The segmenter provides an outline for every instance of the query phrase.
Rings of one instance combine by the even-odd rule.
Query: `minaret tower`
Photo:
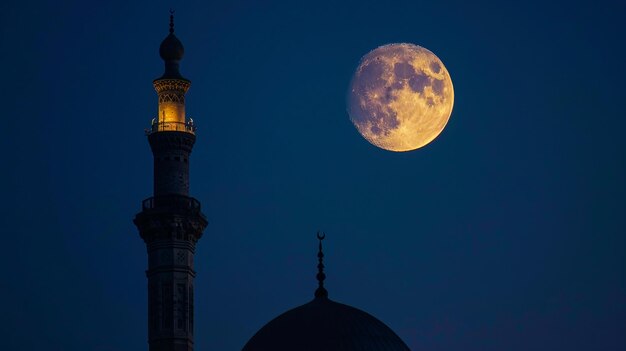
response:
[[[205,216],[201,213],[200,202],[189,196],[189,157],[196,138],[194,122],[185,116],[185,94],[192,83],[179,73],[179,63],[183,56],[184,50],[183,45],[174,34],[173,12],[171,12],[169,34],[160,45],[160,55],[165,63],[165,72],[161,77],[154,80],[153,84],[158,96],[158,116],[152,120],[151,128],[146,131],[154,159],[154,181],[153,196],[143,201],[141,212],[136,215],[134,222],[147,246],[148,260],[148,342],[150,351],[193,351],[194,316],[193,311],[193,281],[195,274],[193,267],[195,246],[208,222]]]

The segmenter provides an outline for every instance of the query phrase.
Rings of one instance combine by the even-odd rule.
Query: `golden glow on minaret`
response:
[[[162,42],[159,49],[159,53],[165,64],[165,73],[159,78],[154,80],[153,84],[158,96],[158,116],[152,120],[151,129],[147,131],[148,134],[159,132],[175,131],[195,134],[195,127],[191,119],[187,119],[185,113],[185,95],[191,85],[190,81],[182,76],[179,71],[179,64],[184,54],[184,48],[181,42],[174,34],[174,23],[173,12],[170,13],[170,27],[169,34]]]
[[[165,131],[180,131],[194,133],[195,129],[191,120],[187,120],[185,112],[185,95],[191,84],[188,80],[182,79],[156,79],[153,84],[158,96],[158,117],[153,120],[152,128],[152,132]]]

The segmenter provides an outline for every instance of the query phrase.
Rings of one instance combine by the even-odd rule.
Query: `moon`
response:
[[[428,144],[438,136],[447,124],[453,108],[454,92],[451,77],[440,59],[430,51],[417,45],[405,43],[383,45],[364,55],[351,80],[347,102],[348,113],[352,122],[360,134],[373,145],[386,150],[398,152],[415,150]]]

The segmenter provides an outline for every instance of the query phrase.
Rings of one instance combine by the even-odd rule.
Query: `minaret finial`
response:
[[[172,34],[174,33],[174,16],[175,10],[174,10],[170,8],[169,13],[170,11],[170,24],[169,33]]]
[[[324,270],[323,258],[324,256],[322,248],[322,241],[325,237],[325,233],[317,231],[317,237],[319,241],[318,262],[317,269],[318,267],[317,279],[319,283],[318,287],[315,292],[315,298],[328,298],[328,293],[324,286],[324,281],[326,277]]]

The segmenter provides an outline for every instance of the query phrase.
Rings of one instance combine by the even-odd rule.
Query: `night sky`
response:
[[[196,250],[196,350],[238,350],[264,324],[282,312],[311,300],[316,286],[316,230],[326,231],[325,250],[329,298],[367,311],[389,325],[414,350],[626,350],[626,91],[624,2],[526,1],[501,3],[473,1],[358,1],[325,2],[101,1],[7,2],[0,12],[2,76],[0,146],[3,151],[1,216],[0,295],[3,303],[0,334],[5,350],[147,350],[146,248],[131,220],[152,191],[152,156],[144,131],[158,110],[152,80],[164,72],[157,48],[167,33],[170,6],[176,8],[176,33],[187,49],[180,70],[193,84],[187,96],[187,114],[198,124],[197,141],[191,157],[191,195],[200,200],[210,223]],[[447,127],[434,142],[413,152],[395,153],[375,148],[358,134],[345,111],[349,81],[362,56],[379,45],[407,41],[430,49],[445,63],[455,86],[455,106]]]

